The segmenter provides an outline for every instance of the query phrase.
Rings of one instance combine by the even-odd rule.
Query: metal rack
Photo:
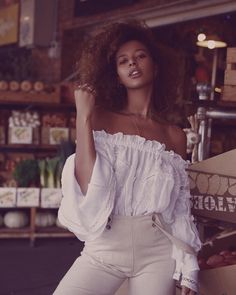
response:
[[[198,132],[200,136],[200,141],[198,145],[198,161],[201,161],[209,157],[209,150],[211,137],[212,129],[212,120],[217,119],[224,119],[231,120],[236,119],[236,106],[230,109],[222,109],[222,107],[209,107],[201,106],[197,108],[197,118],[199,121],[199,125]]]

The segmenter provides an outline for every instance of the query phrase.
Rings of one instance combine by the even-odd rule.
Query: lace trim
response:
[[[172,150],[167,152],[165,144],[160,142],[156,140],[149,140],[141,136],[137,135],[133,135],[125,134],[121,132],[118,132],[114,134],[108,133],[104,130],[95,130],[97,131],[93,131],[94,137],[96,141],[103,141],[108,142],[112,144],[120,145],[124,146],[124,145],[138,149],[151,152],[160,154],[160,152],[164,152],[163,153],[173,157],[175,159],[181,162],[184,164],[184,168],[187,168],[189,164],[189,161],[185,161],[180,155],[176,153]]]
[[[185,281],[196,286],[199,284],[195,281],[191,279],[186,277],[182,277],[181,281],[184,282]]]

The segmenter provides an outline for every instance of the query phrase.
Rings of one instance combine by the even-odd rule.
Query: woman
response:
[[[97,294],[113,295],[127,277],[129,282],[129,295],[174,295],[174,280],[181,280],[182,295],[194,295],[197,291],[197,277],[198,267],[196,255],[201,246],[196,229],[191,217],[189,201],[188,179],[185,169],[186,137],[182,130],[165,122],[161,117],[164,94],[156,81],[161,81],[162,74],[158,65],[158,53],[149,28],[136,23],[119,23],[108,27],[88,44],[81,57],[79,66],[80,78],[80,85],[75,91],[75,98],[77,114],[77,138],[76,153],[68,158],[63,170],[62,181],[63,198],[59,212],[59,220],[81,240],[85,242],[84,250],[62,280],[54,294],[73,295]]]

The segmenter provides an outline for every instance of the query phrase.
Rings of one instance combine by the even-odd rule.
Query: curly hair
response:
[[[163,59],[161,51],[157,44],[153,33],[150,28],[143,23],[134,20],[130,21],[110,24],[103,29],[100,33],[95,36],[90,38],[84,45],[82,53],[77,64],[78,70],[78,82],[81,84],[87,83],[93,87],[96,91],[96,104],[111,110],[120,110],[126,105],[127,99],[126,88],[119,83],[116,68],[116,62],[115,57],[118,50],[124,43],[133,40],[139,41],[146,46],[154,62],[157,66],[157,78],[154,82],[154,90],[149,113],[154,117],[158,114],[164,113],[168,108],[168,83],[166,83],[166,77],[162,71],[162,65]]]

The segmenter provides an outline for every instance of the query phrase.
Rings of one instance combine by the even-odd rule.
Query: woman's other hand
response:
[[[77,113],[78,117],[81,118],[87,119],[87,118],[91,117],[95,104],[95,96],[96,94],[94,89],[88,84],[85,84],[77,86],[76,87],[74,91],[75,101]]]
[[[196,295],[197,293],[189,288],[185,286],[182,286],[181,295]]]

